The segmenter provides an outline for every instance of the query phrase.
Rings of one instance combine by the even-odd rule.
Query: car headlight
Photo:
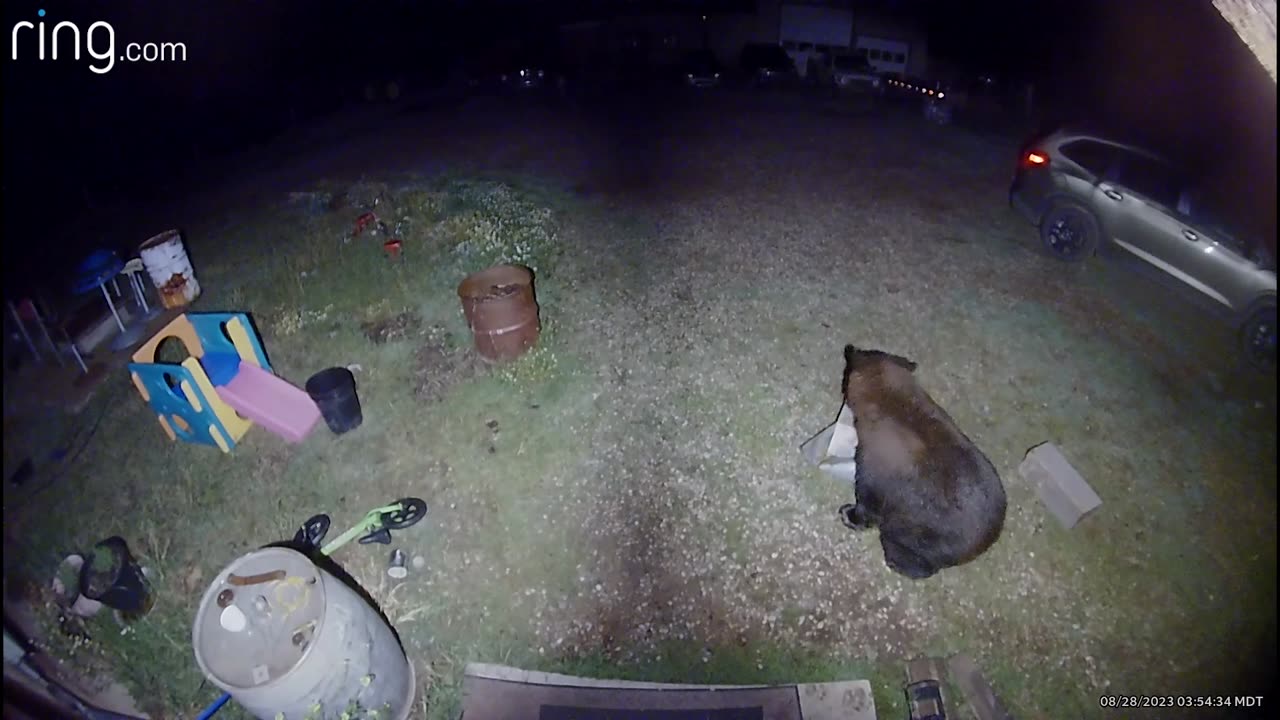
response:
[[[539,78],[544,77],[545,73],[543,70],[539,70],[537,73],[537,74]]]
[[[713,73],[713,78],[717,79],[720,77],[720,73],[716,72],[717,73]]]

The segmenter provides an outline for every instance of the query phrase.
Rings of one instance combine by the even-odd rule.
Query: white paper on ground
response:
[[[853,421],[854,417],[852,409],[844,403],[836,421],[801,445],[801,451],[809,462],[838,480],[846,482],[855,490],[856,466],[855,455],[858,444],[858,437]]]

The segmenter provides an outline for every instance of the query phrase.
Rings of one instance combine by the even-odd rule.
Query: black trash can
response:
[[[333,367],[316,373],[307,380],[305,388],[310,397],[316,402],[328,427],[336,434],[342,434],[359,427],[362,422],[361,406],[356,392],[355,379],[350,370],[340,367]]]
[[[151,589],[141,569],[132,557],[124,538],[114,536],[97,543],[81,568],[80,579],[80,593],[91,600],[95,600],[131,616],[139,616],[149,611],[152,603]]]

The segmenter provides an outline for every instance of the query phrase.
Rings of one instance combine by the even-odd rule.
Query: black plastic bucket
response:
[[[151,607],[151,589],[141,569],[133,559],[124,539],[118,536],[114,536],[97,543],[80,569],[80,593],[91,600],[95,600],[129,615],[144,615]]]
[[[336,434],[342,434],[359,427],[362,422],[361,406],[356,392],[355,379],[350,370],[340,367],[333,367],[316,373],[307,380],[305,388],[308,394],[317,404],[328,427]]]

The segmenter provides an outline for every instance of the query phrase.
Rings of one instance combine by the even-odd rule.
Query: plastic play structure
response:
[[[160,423],[170,439],[215,446],[228,453],[255,422],[289,442],[298,443],[308,435],[322,416],[317,405],[306,393],[273,373],[258,336],[244,313],[186,313],[175,318],[135,352],[128,367],[135,387],[156,413]],[[190,355],[180,364],[155,362],[160,344],[171,337],[181,341]]]

